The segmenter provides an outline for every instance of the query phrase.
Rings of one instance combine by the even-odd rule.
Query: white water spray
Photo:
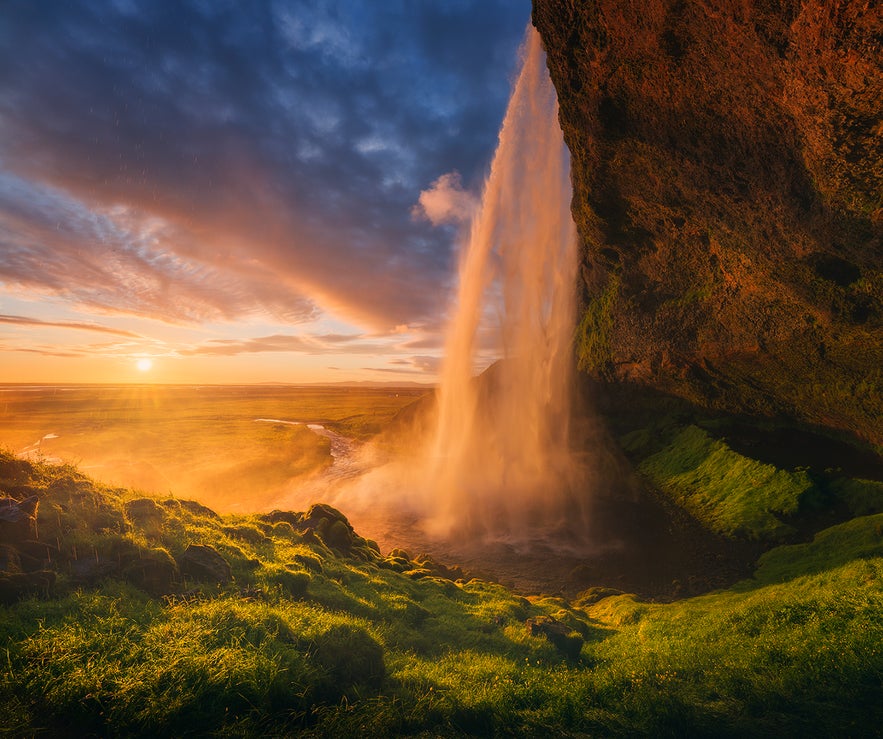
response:
[[[584,517],[568,447],[573,326],[575,309],[576,235],[570,212],[569,160],[558,121],[558,105],[538,33],[529,26],[523,50],[523,65],[513,90],[482,199],[461,256],[459,289],[455,313],[449,327],[439,398],[439,417],[429,468],[433,489],[429,506],[429,531],[447,536],[460,529],[486,538],[529,539]],[[473,379],[477,354],[491,339],[502,360],[488,372],[480,385]]]

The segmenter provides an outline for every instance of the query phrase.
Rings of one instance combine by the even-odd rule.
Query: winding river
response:
[[[256,418],[254,422],[259,422],[298,426],[304,426],[317,435],[327,438],[330,443],[330,454],[332,458],[332,465],[324,471],[323,476],[327,481],[337,481],[357,477],[365,471],[366,467],[358,463],[357,451],[359,446],[355,440],[344,436],[333,431],[320,424],[271,418]]]

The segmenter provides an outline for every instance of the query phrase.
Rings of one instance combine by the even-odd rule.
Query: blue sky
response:
[[[0,15],[0,381],[302,382],[365,379],[434,380],[441,351],[441,334],[455,273],[459,227],[478,193],[493,154],[530,9],[529,0],[379,0],[324,2],[134,2],[64,2],[5,0]],[[136,358],[153,357],[150,373],[135,370]]]

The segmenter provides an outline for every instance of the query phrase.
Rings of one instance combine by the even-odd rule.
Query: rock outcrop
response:
[[[883,21],[874,3],[819,0],[711,0],[701,3],[678,0],[535,0],[533,19],[548,52],[548,65],[559,96],[561,125],[572,156],[575,216],[582,244],[578,354],[582,368],[595,377],[639,383],[705,406],[754,415],[785,417],[835,430],[883,448],[883,122],[883,69],[880,62]]]
[[[575,660],[579,658],[584,639],[578,634],[565,624],[550,616],[543,615],[529,618],[525,621],[528,635],[538,637],[543,636],[550,642],[565,656],[569,659]]]
[[[230,565],[214,547],[207,545],[189,544],[177,564],[182,574],[199,581],[224,584],[232,581],[232,575]]]

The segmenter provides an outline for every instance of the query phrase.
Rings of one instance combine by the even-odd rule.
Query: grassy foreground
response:
[[[143,498],[129,490],[104,487],[71,468],[33,464],[0,454],[0,490],[17,498],[38,493],[37,532],[57,579],[0,606],[0,731],[12,735],[283,735],[298,732],[314,736],[566,735],[874,735],[883,723],[883,514],[863,516],[820,532],[812,542],[775,548],[765,554],[754,577],[729,589],[669,604],[648,603],[615,591],[594,588],[572,602],[552,597],[521,597],[494,583],[461,579],[461,572],[397,550],[383,557],[374,543],[360,538],[334,509],[318,506],[307,512],[223,517],[187,500]],[[187,573],[184,554],[190,544],[210,545],[231,567],[221,583]]]

